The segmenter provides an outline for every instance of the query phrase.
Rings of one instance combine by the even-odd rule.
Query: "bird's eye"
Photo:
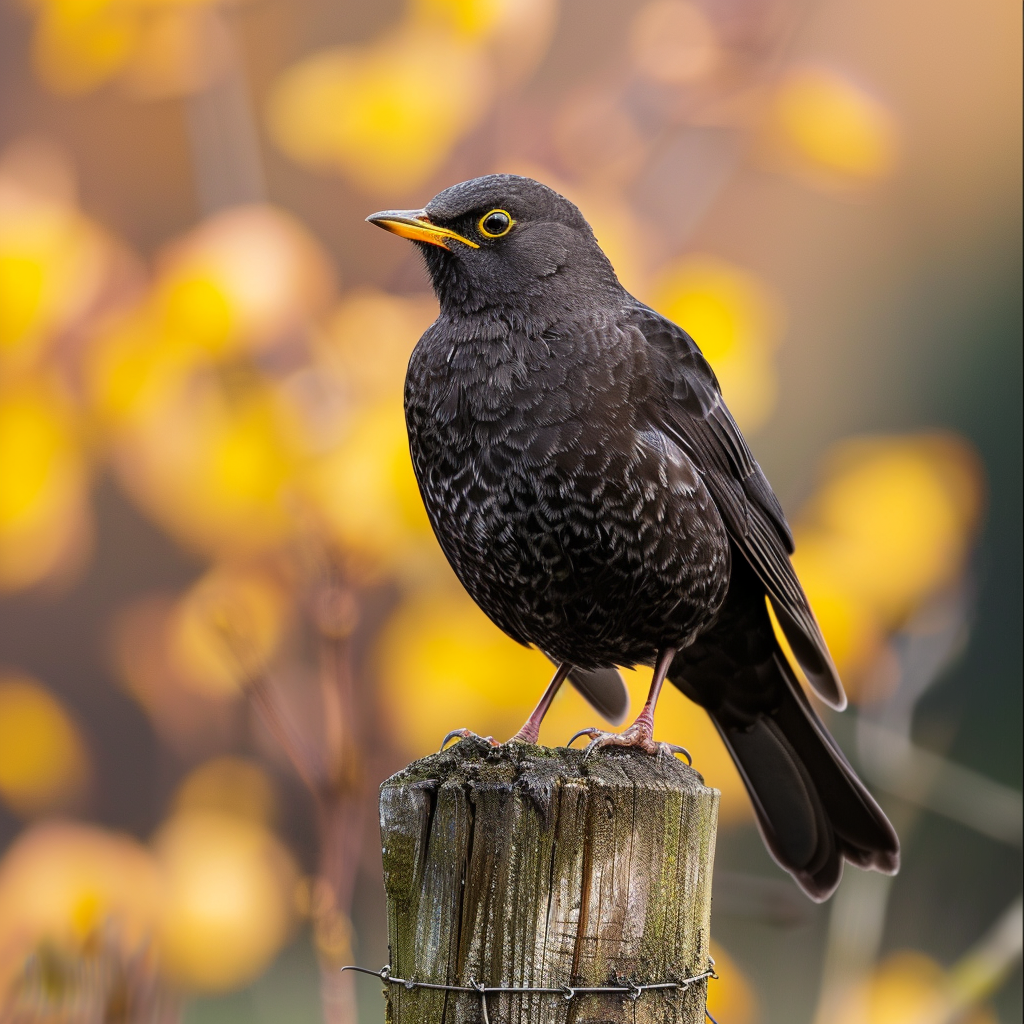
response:
[[[484,215],[479,222],[478,226],[481,234],[489,238],[498,238],[507,234],[511,229],[514,223],[510,215],[505,210],[495,209]]]

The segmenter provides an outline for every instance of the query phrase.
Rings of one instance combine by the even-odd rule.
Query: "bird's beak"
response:
[[[368,222],[405,238],[450,249],[447,240],[455,240],[473,248],[479,248],[478,244],[449,229],[433,224],[424,210],[391,210],[376,213],[366,218]]]

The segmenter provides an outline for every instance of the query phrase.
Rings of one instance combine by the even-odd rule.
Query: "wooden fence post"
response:
[[[542,988],[621,986],[677,982],[702,975],[708,968],[711,886],[719,794],[678,759],[613,748],[584,759],[581,751],[521,745],[493,748],[474,740],[468,740],[411,765],[381,785],[380,809],[392,976],[436,985]],[[385,984],[388,1024],[580,1024],[703,1024],[707,979],[679,988],[646,990],[635,999],[626,994],[490,993],[484,1011],[479,994]]]

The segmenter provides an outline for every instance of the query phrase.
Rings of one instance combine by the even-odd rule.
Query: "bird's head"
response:
[[[367,218],[369,222],[415,242],[422,252],[442,309],[460,313],[488,312],[506,316],[531,316],[535,322],[539,312],[567,314],[566,304],[585,306],[596,292],[621,293],[621,288],[590,227],[576,206],[548,187],[530,178],[496,173],[454,185],[439,193],[421,210],[379,212]]]

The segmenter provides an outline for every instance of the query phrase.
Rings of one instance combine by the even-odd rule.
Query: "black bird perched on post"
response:
[[[588,224],[574,204],[535,180],[509,175],[491,175],[449,187],[418,211],[386,211],[368,221],[420,244],[441,310],[412,353],[404,400],[412,457],[423,500],[439,542],[460,580],[485,613],[513,639],[542,649],[559,667],[546,693],[517,738],[535,742],[541,718],[564,677],[613,710],[617,703],[614,666],[654,665],[650,696],[638,719],[621,735],[588,730],[593,746],[629,745],[654,753],[653,710],[665,678],[706,709],[739,767],[769,851],[813,899],[826,899],[840,882],[843,860],[892,874],[899,867],[898,837],[814,711],[774,635],[768,602],[811,686],[829,706],[845,707],[844,690],[789,558],[794,543],[782,509],[725,405],[713,372],[689,334],[635,299],[621,285]]]

